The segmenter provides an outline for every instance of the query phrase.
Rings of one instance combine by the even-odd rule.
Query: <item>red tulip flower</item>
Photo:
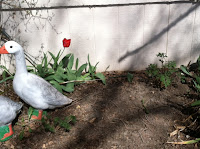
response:
[[[71,39],[68,39],[64,38],[63,41],[63,45],[64,49],[65,47],[69,47],[71,42]]]

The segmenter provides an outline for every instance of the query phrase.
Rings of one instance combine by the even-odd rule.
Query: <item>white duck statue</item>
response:
[[[0,49],[0,54],[13,54],[15,55],[16,67],[16,71],[13,82],[13,86],[14,90],[16,93],[22,100],[36,109],[38,109],[38,114],[31,117],[32,119],[41,120],[42,116],[43,110],[48,109],[53,109],[57,107],[59,107],[70,104],[72,100],[68,98],[61,93],[56,89],[48,82],[42,78],[27,71],[24,53],[23,49],[19,44],[14,41],[7,41]]]
[[[12,122],[16,117],[17,115],[20,111],[23,105],[21,102],[15,102],[8,98],[9,97],[0,96],[0,111],[1,109],[0,118],[0,140],[1,142],[6,141],[12,137],[14,133],[13,130],[12,126]]]

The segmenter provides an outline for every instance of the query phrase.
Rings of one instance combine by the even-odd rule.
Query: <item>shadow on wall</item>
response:
[[[173,4],[164,4],[170,6],[165,8],[165,12],[163,12],[162,5],[157,12],[154,20],[149,19],[148,12],[146,12],[148,17],[143,18],[146,10],[143,9],[149,5],[149,12],[151,11],[151,6],[154,7],[154,5],[150,5],[141,4],[137,6],[135,5],[133,10],[132,6],[123,7],[115,6],[115,12],[119,12],[117,17],[117,13],[110,15],[111,11],[104,11],[103,16],[101,11],[88,11],[90,17],[85,16],[88,13],[82,13],[79,10],[74,14],[70,11],[65,9],[57,10],[55,15],[60,17],[55,17],[54,20],[57,24],[56,28],[65,28],[62,34],[61,34],[55,38],[60,39],[58,44],[54,42],[54,38],[46,38],[49,37],[55,37],[57,34],[51,30],[52,26],[47,27],[48,32],[45,36],[37,37],[41,30],[39,30],[37,35],[35,30],[32,35],[27,37],[32,37],[31,44],[35,46],[40,42],[47,43],[45,46],[50,45],[46,50],[52,49],[53,52],[57,52],[57,45],[60,45],[63,38],[73,37],[73,41],[70,47],[77,58],[78,56],[81,62],[85,62],[89,52],[93,63],[99,62],[98,69],[101,67],[100,71],[104,71],[108,65],[112,65],[109,70],[121,70],[125,68],[124,70],[137,70],[142,64],[143,68],[149,63],[157,62],[156,53],[154,52],[166,52],[166,47],[162,46],[160,47],[161,43],[167,44],[167,35],[169,31],[186,18],[199,7],[200,4],[197,3],[184,12],[177,18],[168,24],[167,19],[168,14],[167,9]],[[177,44],[175,48],[169,49],[173,53],[169,57],[180,63],[187,55],[181,55],[176,51],[172,50],[181,49],[180,43],[182,37],[177,37],[173,44]],[[196,42],[193,47],[191,55],[193,56],[198,52],[199,42]],[[147,32],[144,32],[144,19],[148,21],[146,27]],[[70,22],[70,14],[76,17],[73,21]],[[92,8],[80,8],[83,9],[89,9],[93,10],[97,9],[96,7]],[[80,25],[80,20],[88,22]],[[149,61],[148,55],[153,56]],[[183,6],[177,4],[177,8]],[[177,10],[175,14],[176,16],[179,12]],[[92,29],[95,33],[90,33]],[[109,7],[103,10],[111,9]],[[127,15],[131,13],[131,17]],[[164,22],[166,23],[158,27]],[[133,37],[137,35],[137,39]],[[72,52],[67,50],[64,52]],[[107,16],[112,16],[111,19]],[[110,35],[106,37],[107,33]],[[64,0],[62,3],[66,3]],[[191,29],[191,26],[187,27]],[[114,34],[118,32],[120,34]],[[114,17],[115,21],[112,20]],[[74,27],[77,23],[78,25]],[[87,28],[92,28],[91,30]],[[54,44],[54,47],[51,45]],[[96,14],[92,13],[96,12]]]
[[[181,21],[198,8],[200,4],[195,4],[197,5],[193,6],[184,13],[177,18],[161,31],[155,35],[146,42],[141,46],[136,49],[135,49],[130,52],[125,53],[125,54],[118,59],[118,61],[119,63],[123,61],[124,60],[129,57],[140,53],[140,52],[144,53],[145,54],[144,52],[147,52],[143,50],[147,49],[146,48],[151,45],[158,41],[162,37],[170,30],[175,26]],[[132,62],[132,63],[140,61],[141,62],[145,59],[140,60],[141,57],[139,56],[138,58],[138,55],[135,61],[135,58]],[[177,54],[176,56],[174,56],[175,59],[174,60],[178,62],[179,60],[180,62],[180,56],[179,58]],[[198,51],[196,50],[194,51],[192,51],[196,53]],[[181,59],[185,58],[186,57],[181,57]],[[131,67],[130,65],[130,69],[132,69]],[[152,32],[153,34],[153,29]]]

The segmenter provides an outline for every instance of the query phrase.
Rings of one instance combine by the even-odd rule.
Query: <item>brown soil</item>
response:
[[[138,72],[132,72],[134,76],[133,82],[129,83],[126,77],[118,77],[125,74],[118,72],[107,73],[107,85],[104,85],[100,82],[90,82],[77,86],[74,92],[66,95],[74,100],[72,104],[68,106],[48,112],[52,119],[56,117],[62,118],[66,116],[73,115],[77,117],[77,123],[73,126],[69,132],[62,128],[56,127],[56,133],[46,132],[43,126],[40,122],[28,122],[28,105],[24,105],[22,112],[13,124],[15,131],[15,135],[8,141],[0,143],[0,148],[25,149],[78,149],[132,149],[185,149],[196,148],[200,144],[184,145],[175,145],[166,142],[172,142],[195,139],[190,134],[186,134],[180,131],[180,126],[184,126],[184,120],[189,117],[189,114],[182,114],[186,111],[185,107],[193,100],[186,95],[190,89],[187,85],[182,84],[178,82],[174,85],[163,90],[153,87],[153,85],[142,71]],[[16,101],[20,101],[19,97],[13,93],[11,82],[10,82],[0,88],[4,91],[3,95],[7,96]],[[24,129],[24,137],[20,141],[20,134]],[[33,130],[29,133],[28,125]],[[174,130],[174,135],[170,136],[170,135]],[[144,100],[144,107],[141,101]]]

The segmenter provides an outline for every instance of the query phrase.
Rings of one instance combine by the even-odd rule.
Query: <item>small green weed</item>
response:
[[[62,119],[58,117],[54,118],[54,124],[55,126],[59,126],[63,128],[67,131],[70,131],[72,124],[73,126],[76,122],[77,121],[75,116],[69,116],[67,117],[63,119]]]
[[[133,77],[133,74],[129,73],[127,73],[127,77],[126,75],[128,82],[130,82],[131,83],[133,79],[134,75]]]
[[[51,122],[48,116],[46,117],[42,117],[42,120],[41,121],[43,126],[45,130],[45,131],[55,133],[55,128],[53,124],[51,124]]]
[[[73,125],[75,125],[77,121],[75,116],[72,115],[68,116],[67,116],[63,119],[62,119],[58,117],[52,118],[46,113],[45,113],[42,118],[41,123],[42,128],[46,131],[48,132],[55,133],[56,131],[55,127],[56,128],[58,126],[65,129],[66,131],[70,131]],[[28,113],[28,122],[23,119],[25,118],[23,118],[18,122],[15,124],[22,127],[21,131],[19,135],[19,140],[23,140],[25,135],[26,132],[27,134],[27,130],[30,133],[34,132],[33,131],[30,127],[31,122],[30,119],[34,111],[34,108],[30,107],[29,106]],[[42,111],[45,112],[47,111]]]
[[[31,134],[32,130],[29,125],[29,123],[28,125],[25,121],[23,117],[21,120],[22,121],[17,122],[16,125],[18,125],[22,127],[22,129],[19,135],[19,140],[23,140],[25,134],[25,130],[28,128],[28,130]]]
[[[51,120],[49,116],[45,117],[43,117],[42,120],[42,124],[45,130],[45,131],[49,131],[50,132],[55,133],[55,127],[59,126],[59,127],[63,128],[67,131],[70,131],[72,125],[75,125],[76,121],[77,121],[75,116],[68,116],[63,119],[62,119],[58,117],[57,117],[52,120]]]
[[[157,56],[158,57],[160,62],[161,62],[161,68],[159,68],[157,64],[151,64],[147,67],[146,72],[149,77],[153,80],[155,81],[153,82],[161,88],[166,88],[171,85],[174,80],[174,77],[177,72],[178,72],[176,68],[176,62],[174,61],[166,61],[167,55],[164,53],[158,53]]]

